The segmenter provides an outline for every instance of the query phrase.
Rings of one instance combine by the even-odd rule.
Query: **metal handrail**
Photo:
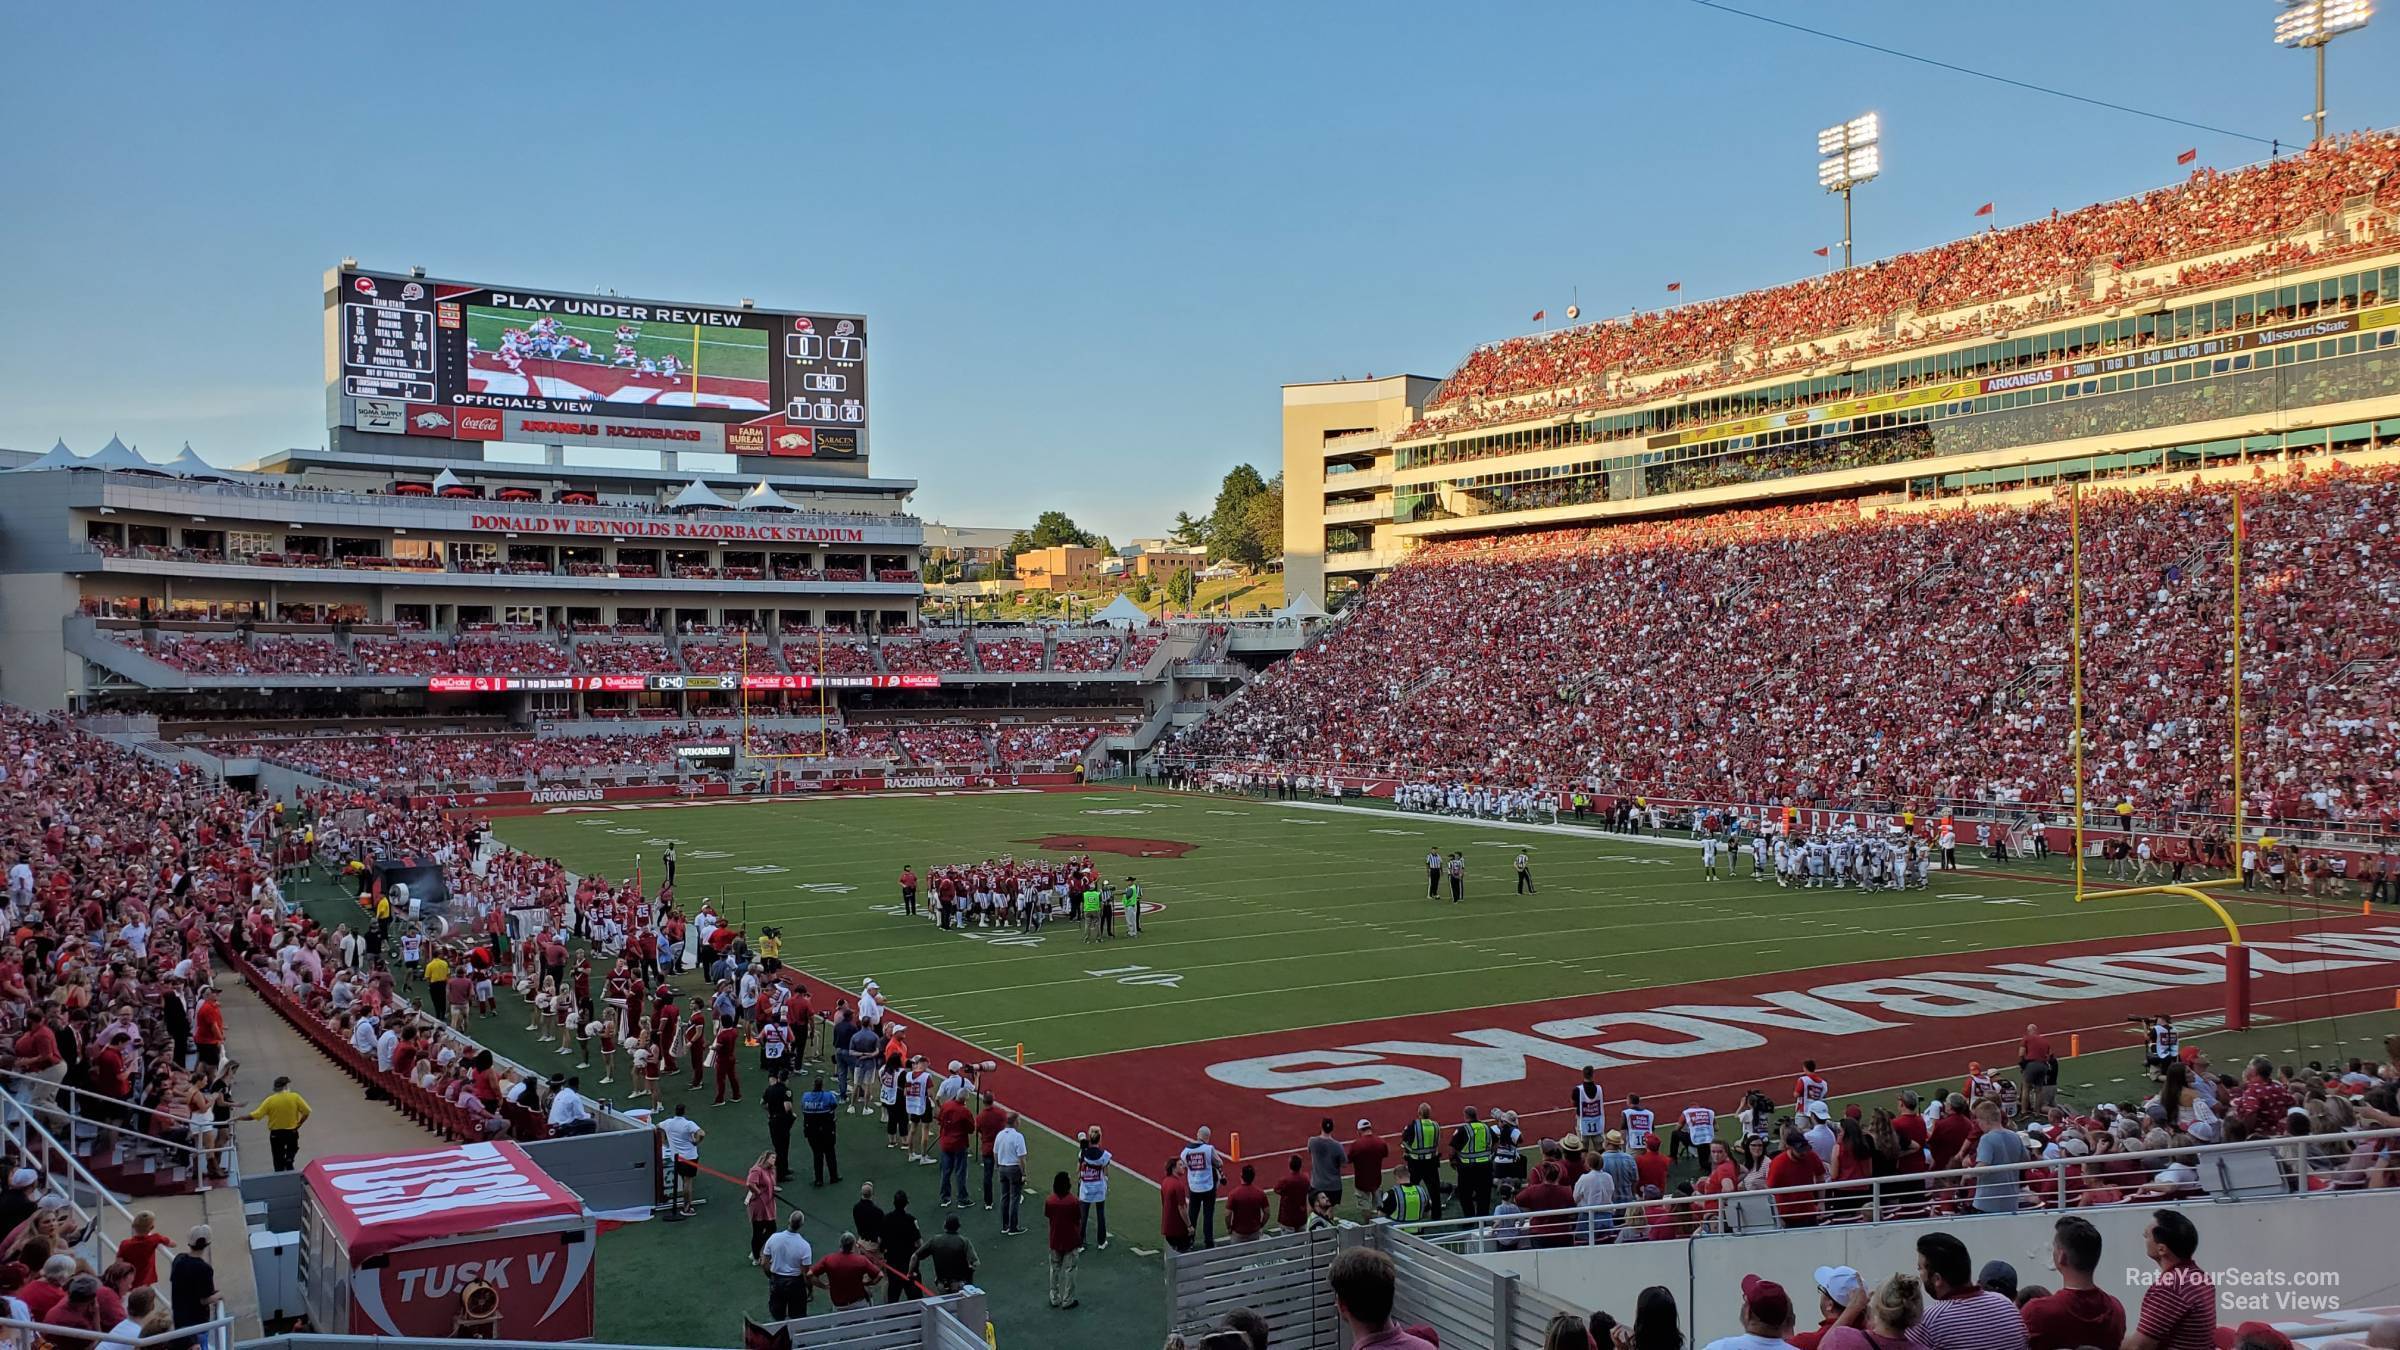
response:
[[[113,1256],[115,1244],[105,1226],[111,1211],[122,1220],[124,1236],[133,1232],[133,1216],[117,1198],[89,1172],[73,1149],[59,1140],[39,1119],[39,1112],[10,1093],[0,1092],[0,1128],[16,1136],[29,1160],[38,1160],[37,1170],[47,1177],[55,1173],[54,1163],[63,1163],[71,1184],[88,1188],[103,1203],[100,1212],[89,1211],[68,1194],[68,1203],[91,1224],[84,1243],[98,1259],[94,1264],[104,1266]]]
[[[2387,1155],[2400,1146],[2400,1128],[2385,1128],[2330,1135],[2304,1135],[2146,1151],[2115,1152],[2057,1159],[2031,1158],[2022,1163],[1982,1166],[1752,1190],[1531,1211],[1495,1220],[1491,1215],[1403,1224],[1405,1230],[1440,1244],[1491,1236],[1497,1224],[1508,1223],[1519,1237],[1563,1223],[1580,1244],[1586,1219],[1606,1216],[1613,1223],[1624,1211],[1665,1206],[1672,1213],[1699,1209],[1676,1219],[1696,1232],[1739,1232],[1723,1224],[1723,1206],[1754,1197],[1803,1201],[1818,1211],[1821,1221],[1837,1214],[1829,1201],[1857,1201],[1856,1221],[1869,1222],[1891,1217],[1893,1209],[1926,1206],[1937,1192],[1962,1192],[1987,1178],[2007,1177],[2019,1180],[2018,1205],[2006,1212],[2023,1212],[2028,1194],[2037,1197],[2035,1206],[2063,1210],[2075,1207],[2070,1179],[2080,1171],[2143,1161],[2145,1171],[2155,1171],[2146,1160],[2192,1160],[2198,1179],[2190,1185],[2222,1203],[2243,1199],[2233,1188],[2213,1192],[2206,1177],[2208,1160],[2268,1154],[2277,1162],[2289,1194],[2309,1195],[2306,1178],[2335,1170],[2310,1161],[2307,1150],[2338,1140],[2354,1149],[2360,1142],[2383,1141]],[[2027,1174],[2055,1168],[2055,1176],[2036,1186]],[[1972,1217],[1972,1209],[1955,1217]]]
[[[135,1145],[189,1155],[198,1191],[213,1189],[208,1154],[221,1152],[226,1176],[222,1184],[237,1187],[240,1181],[238,1153],[230,1139],[213,1149],[197,1144],[185,1144],[90,1116],[81,1108],[84,1099],[107,1105],[113,1113],[132,1118],[151,1113],[152,1108],[84,1088],[56,1084],[55,1091],[68,1102],[67,1116],[74,1123],[123,1136]],[[46,1084],[46,1080],[14,1070],[0,1068],[0,1084]]]
[[[54,1345],[107,1343],[113,1349],[132,1346],[133,1350],[167,1350],[184,1345],[196,1345],[201,1350],[232,1350],[235,1316],[222,1314],[212,1320],[151,1335],[131,1339],[110,1337],[104,1327],[97,1333],[88,1329],[63,1327],[37,1321],[0,1317],[0,1342],[17,1345],[32,1345],[44,1341]]]

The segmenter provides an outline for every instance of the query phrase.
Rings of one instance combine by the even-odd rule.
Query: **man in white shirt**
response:
[[[697,1213],[692,1201],[692,1190],[698,1172],[699,1144],[705,1137],[706,1131],[688,1116],[688,1107],[679,1101],[672,1115],[658,1126],[665,1139],[667,1155],[672,1162],[679,1196],[679,1213],[689,1216]]]
[[[35,877],[28,857],[21,857],[9,867],[7,875],[7,892],[11,909],[21,912],[31,903],[36,886]]]
[[[399,1028],[395,1025],[382,1029],[375,1042],[375,1051],[378,1069],[388,1073],[393,1067],[394,1057],[400,1041]]]
[[[758,1261],[770,1281],[769,1319],[778,1321],[808,1316],[809,1286],[808,1272],[814,1261],[812,1248],[801,1232],[805,1215],[796,1209],[790,1214],[786,1228],[766,1237]]]
[[[1004,1233],[1021,1233],[1025,1231],[1021,1207],[1025,1199],[1025,1135],[1017,1126],[1017,1113],[1008,1112],[1008,1123],[1000,1127],[1000,1133],[992,1136],[992,1162],[1000,1168],[1000,1231]]]
[[[1811,1122],[1806,1131],[1806,1138],[1829,1177],[1836,1160],[1836,1150],[1839,1140],[1838,1132],[1830,1125],[1828,1104],[1822,1099],[1812,1099],[1804,1105],[1804,1118]]]
[[[366,1056],[375,1054],[380,1030],[375,1015],[367,1014],[359,1018],[354,1027],[350,1044],[359,1055]]]
[[[1793,1308],[1789,1296],[1780,1285],[1753,1274],[1744,1276],[1742,1282],[1743,1299],[1741,1315],[1742,1334],[1719,1339],[1706,1345],[1705,1350],[1789,1350],[1787,1338],[1794,1326]]]
[[[1572,1191],[1576,1206],[1581,1209],[1617,1203],[1614,1180],[1605,1169],[1595,1166],[1585,1171],[1577,1178]],[[1596,1242],[1615,1228],[1615,1214],[1611,1212],[1583,1213],[1578,1224],[1579,1240],[1585,1243]]]
[[[568,1077],[563,1083],[557,1084],[547,1117],[552,1136],[565,1136],[592,1133],[596,1127],[586,1100],[580,1095],[580,1077]]]
[[[871,979],[865,982],[858,1000],[859,1019],[862,1023],[872,1025],[880,1022],[883,1014],[883,1007],[877,982]]]

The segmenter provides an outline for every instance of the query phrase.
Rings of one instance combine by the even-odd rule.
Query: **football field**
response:
[[[1969,1058],[2013,1065],[2015,1039],[2029,1021],[2098,1052],[2130,1043],[2125,1018],[2167,1010],[2205,1031],[2223,1010],[2224,930],[2198,905],[2163,895],[2076,906],[2060,869],[1935,871],[1930,888],[1899,893],[1789,889],[1751,879],[1746,854],[1727,880],[1707,880],[1691,843],[1360,809],[1141,790],[847,795],[794,801],[563,807],[496,822],[505,842],[614,879],[641,867],[655,887],[667,841],[679,847],[679,897],[688,910],[705,898],[746,928],[781,927],[786,964],[849,997],[873,977],[923,1052],[1000,1059],[1003,1097],[1051,1129],[1106,1123],[1121,1158],[1158,1159],[1199,1124],[1244,1133],[1246,1157],[1288,1152],[1330,1116],[1346,1138],[1361,1117],[1389,1135],[1424,1101],[1450,1122],[1466,1104],[1519,1110],[1531,1135],[1563,1132],[1566,1083],[1590,1063],[1615,1101],[1639,1092],[1663,1117],[1694,1103],[1729,1112],[1752,1085],[1781,1098],[1803,1058],[1816,1058],[1841,1094],[1954,1080]],[[1076,927],[951,931],[898,914],[897,873],[1002,856],[1059,858],[1088,852],[1110,878],[1138,877],[1148,906],[1140,935],[1093,944]],[[2264,896],[2227,902],[2251,947],[2262,1023],[2388,1010],[2400,961],[2400,918]],[[1426,897],[1427,848],[1468,856],[1465,903]],[[1531,857],[1535,893],[1515,894],[1513,859]]]

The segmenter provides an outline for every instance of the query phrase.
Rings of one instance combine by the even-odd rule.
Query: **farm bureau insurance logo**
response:
[[[1979,969],[1918,971],[1757,993],[1733,1004],[1674,1004],[1545,1019],[1526,1026],[1470,1026],[1445,1040],[1377,1039],[1214,1062],[1205,1073],[1218,1082],[1263,1093],[1276,1103],[1314,1109],[1353,1106],[1526,1080],[1535,1066],[1612,1068],[1653,1060],[1694,1058],[1756,1050],[1773,1040],[1824,1047],[1825,1041],[1951,1019],[1983,1017],[2084,1000],[2153,994],[2176,987],[2221,986],[2225,979],[2224,944],[2201,943],[2060,956],[2044,961],[2001,962]],[[2400,925],[2355,932],[2249,943],[2254,974],[2303,975],[2400,963]]]

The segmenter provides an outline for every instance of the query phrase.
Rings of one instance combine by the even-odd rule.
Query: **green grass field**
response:
[[[1023,1045],[1034,1062],[1335,1022],[2063,940],[2206,929],[2206,916],[2187,902],[2161,896],[2080,910],[2060,886],[1959,872],[1906,895],[1787,890],[1746,880],[1707,882],[1691,849],[1621,837],[1565,837],[1413,815],[1334,813],[1251,799],[1099,792],[841,800],[523,817],[498,822],[502,839],[585,871],[623,878],[639,853],[654,879],[665,840],[679,840],[684,905],[710,898],[735,918],[786,929],[786,961],[847,990],[871,975],[926,1021],[988,1047]],[[1084,831],[1198,844],[1182,859],[1096,855],[1108,876],[1138,875],[1147,899],[1165,904],[1138,941],[1138,961],[1173,983],[1090,976],[1091,950],[1068,931],[1053,928],[1039,946],[993,946],[889,914],[899,869],[1043,853],[1030,840]],[[1469,854],[1469,905],[1425,904],[1422,858],[1428,846]],[[1513,897],[1511,863],[1519,847],[1532,855],[1539,894]],[[2280,905],[2236,902],[2237,918],[2284,918]]]
[[[637,322],[638,335],[633,344],[639,358],[654,360],[671,355],[688,368],[696,363],[700,375],[762,382],[768,378],[769,333],[762,329],[713,328],[697,329],[693,324]],[[481,352],[498,351],[505,328],[526,328],[538,315],[530,311],[467,306],[467,334]],[[603,364],[613,359],[618,321],[562,315],[559,331],[591,344],[595,357]]]

